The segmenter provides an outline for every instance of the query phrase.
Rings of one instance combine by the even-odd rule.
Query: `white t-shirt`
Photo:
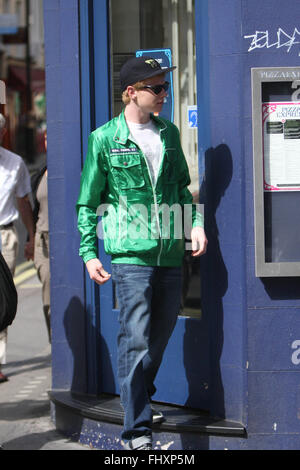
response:
[[[126,121],[130,132],[130,137],[140,148],[145,156],[146,157],[153,185],[155,186],[159,172],[162,155],[162,143],[160,138],[160,134],[159,130],[151,119],[148,123],[144,124],[140,124]]]
[[[31,186],[29,173],[23,160],[21,157],[7,150],[0,146],[0,225],[6,225],[12,222],[18,218],[18,212],[15,201],[15,197],[21,198],[30,193],[31,193]]]

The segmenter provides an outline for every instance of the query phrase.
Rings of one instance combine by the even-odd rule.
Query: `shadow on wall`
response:
[[[262,282],[269,297],[273,300],[295,300],[300,299],[299,281],[299,277],[278,277],[274,278],[272,277],[270,278],[259,278]]]
[[[66,338],[73,356],[73,373],[72,378],[71,391],[76,393],[85,393],[86,391],[87,378],[86,361],[85,334],[85,311],[81,301],[78,297],[72,297],[64,315],[64,325]]]
[[[98,376],[98,364],[101,356],[101,363],[105,364],[105,368],[106,378],[111,385],[112,390],[115,387],[113,370],[111,365],[110,356],[106,343],[100,332],[100,327],[95,326],[91,313],[86,312],[81,300],[77,297],[73,297],[70,301],[64,316],[64,325],[66,338],[73,356],[73,372],[71,388],[71,392],[76,393],[95,395],[101,392],[101,383],[100,370]],[[88,340],[94,343],[95,349],[88,344]],[[88,377],[95,370],[96,377]],[[89,386],[90,381],[94,382],[96,385]]]
[[[97,364],[100,358],[100,346],[101,348],[101,362],[105,364],[106,374],[110,381],[110,383],[114,383],[114,377],[107,346],[103,338],[100,334],[99,328],[95,327],[91,313],[86,312],[81,300],[77,297],[73,297],[70,301],[64,316],[64,322],[65,334],[71,351],[73,356],[73,370],[71,388],[71,393],[75,395],[79,394],[96,395],[100,390],[101,381],[100,372],[98,377],[97,372],[100,369]],[[72,439],[79,440],[82,433],[82,426],[83,420],[78,417],[72,424]],[[90,339],[95,345],[97,353],[94,349],[87,344]],[[94,377],[89,377],[93,372],[97,375]],[[89,358],[89,351],[94,356]]]
[[[223,299],[228,287],[228,273],[222,257],[219,241],[219,233],[216,220],[216,213],[226,190],[229,186],[232,178],[233,168],[232,157],[229,147],[223,143],[215,148],[207,149],[205,156],[205,178],[200,190],[200,203],[205,205],[205,229],[208,240],[207,254],[200,258],[201,267],[202,317],[198,326],[198,370],[197,374],[190,368],[193,361],[190,355],[190,345],[195,339],[195,321],[187,321],[184,340],[185,369],[189,385],[189,397],[185,405],[192,407],[200,393],[203,395],[211,416],[225,419],[224,392],[220,368],[220,361],[223,345]]]

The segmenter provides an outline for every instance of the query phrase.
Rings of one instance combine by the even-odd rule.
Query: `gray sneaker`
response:
[[[163,422],[165,419],[163,413],[157,410],[152,407],[151,406],[152,414],[152,423],[154,424]]]
[[[145,443],[147,444],[144,444],[136,449],[137,450],[144,450],[148,451],[152,450],[152,445],[149,443]]]
[[[152,450],[152,445],[151,441],[145,439],[145,436],[141,436],[140,438],[136,438],[132,441],[124,442],[123,440],[122,443],[124,450]]]

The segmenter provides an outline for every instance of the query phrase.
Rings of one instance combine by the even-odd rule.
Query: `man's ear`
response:
[[[136,89],[132,86],[128,86],[127,88],[127,92],[130,98],[132,99],[136,97]]]

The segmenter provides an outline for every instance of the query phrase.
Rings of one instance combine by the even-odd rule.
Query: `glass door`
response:
[[[119,72],[124,62],[139,50],[148,50],[170,48],[172,52],[172,63],[178,67],[173,73],[174,93],[174,122],[180,131],[182,147],[188,164],[191,178],[190,189],[194,197],[195,202],[199,202],[198,138],[197,127],[192,127],[188,117],[188,110],[197,106],[195,25],[195,9],[194,0],[141,0],[132,0],[128,2],[121,0],[110,0],[111,48],[112,74],[112,117],[117,116],[121,111],[123,106],[119,81]],[[193,260],[187,251],[184,262],[184,279],[182,295],[182,315],[199,317],[201,313],[201,289],[199,260]]]

